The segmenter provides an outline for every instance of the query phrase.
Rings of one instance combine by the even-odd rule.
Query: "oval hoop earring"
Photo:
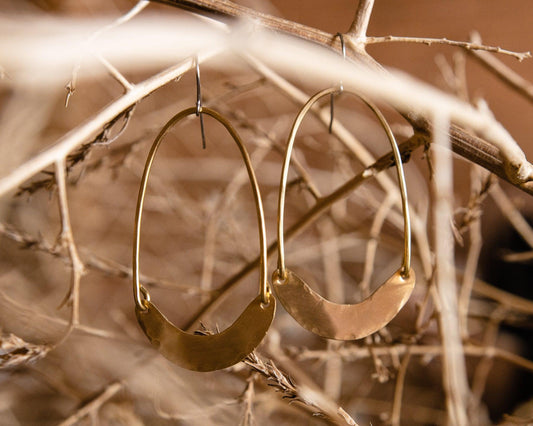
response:
[[[291,316],[302,326],[315,334],[329,339],[342,340],[353,340],[365,337],[380,329],[393,319],[407,301],[415,285],[415,274],[411,267],[411,237],[409,213],[405,180],[400,153],[390,127],[377,107],[361,96],[343,89],[331,88],[317,93],[302,107],[293,124],[287,144],[281,178],[278,202],[278,264],[271,280],[276,296]],[[401,195],[404,221],[404,255],[401,267],[374,292],[360,303],[352,304],[339,304],[328,301],[310,288],[303,279],[285,266],[283,222],[287,179],[293,145],[300,125],[305,115],[320,98],[338,93],[348,93],[361,99],[370,107],[385,129],[391,145],[397,169]]]
[[[175,115],[163,128],[155,139],[147,158],[140,186],[136,210],[133,255],[133,289],[136,317],[142,329],[152,344],[165,357],[181,367],[196,371],[213,371],[229,367],[241,361],[256,348],[265,336],[274,316],[276,303],[271,294],[267,278],[267,258],[266,235],[262,202],[256,177],[252,167],[250,158],[238,134],[229,121],[212,109],[201,107],[191,107]],[[253,192],[257,215],[260,245],[260,288],[259,295],[251,301],[244,311],[232,325],[220,333],[205,335],[187,333],[174,325],[162,314],[150,300],[149,292],[139,282],[139,262],[140,232],[144,199],[149,175],[155,155],[166,133],[183,118],[199,113],[209,115],[224,126],[238,146],[247,169]]]

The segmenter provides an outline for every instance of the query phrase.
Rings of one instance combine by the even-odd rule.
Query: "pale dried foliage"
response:
[[[475,165],[453,158],[448,149],[447,125],[454,122],[489,140],[500,152],[509,179],[517,186],[531,181],[531,168],[519,147],[483,103],[469,104],[465,57],[460,50],[452,59],[438,59],[447,94],[399,74],[384,75],[365,69],[351,69],[339,55],[269,36],[246,22],[230,40],[239,49],[228,54],[226,29],[210,21],[191,20],[186,11],[141,3],[112,28],[106,28],[112,19],[77,22],[65,15],[52,25],[24,1],[1,15],[0,63],[2,67],[0,131],[0,212],[0,424],[184,424],[188,425],[349,424],[525,424],[533,420],[531,389],[520,389],[533,372],[531,337],[533,301],[511,292],[518,273],[531,273],[533,233],[523,215],[531,213],[531,198]],[[269,243],[275,242],[278,185],[285,142],[293,118],[308,96],[338,81],[377,100],[386,112],[404,151],[413,225],[413,259],[417,277],[415,292],[401,313],[383,330],[358,342],[327,342],[303,330],[280,306],[265,342],[242,363],[219,373],[193,373],[174,366],[152,349],[136,323],[131,288],[131,254],[135,203],[144,161],[153,138],[171,115],[196,103],[194,56],[201,62],[203,103],[226,115],[244,138],[261,185]],[[258,233],[252,194],[236,147],[213,120],[206,117],[207,150],[202,150],[198,119],[181,123],[163,142],[149,183],[141,245],[141,279],[160,309],[183,328],[224,329],[257,292]],[[335,122],[329,135],[329,102],[324,102],[304,123],[296,143],[286,209],[286,228],[296,230],[287,243],[287,262],[325,296],[334,301],[356,301],[367,295],[400,265],[403,246],[401,211],[395,177],[388,159],[373,163],[390,150],[384,132],[358,101],[341,96],[335,99]],[[529,84],[484,50],[478,37],[470,43],[448,43],[498,67],[498,75],[530,102]],[[507,254],[509,282],[498,289],[487,275],[481,279],[484,239],[498,258]],[[483,225],[484,221],[517,231],[526,245],[510,254],[490,241],[498,232]],[[396,112],[416,111],[431,120],[436,137],[416,132]],[[334,200],[324,198],[365,169],[377,176]],[[111,2],[117,18],[135,4]],[[65,12],[75,4],[59,1],[54,5]],[[369,38],[367,43],[394,42],[394,38]],[[269,272],[275,269],[275,249],[270,250]],[[241,39],[247,31],[258,32],[258,39]],[[365,38],[366,24],[351,29]],[[70,90],[65,109],[65,85]],[[425,44],[447,41],[426,39]],[[525,121],[531,110],[521,112]]]

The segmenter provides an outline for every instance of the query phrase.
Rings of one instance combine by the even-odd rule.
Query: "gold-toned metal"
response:
[[[375,332],[377,326],[381,327],[391,321],[407,301],[415,284],[415,275],[413,270],[408,277],[404,278],[399,270],[367,298],[358,304],[339,304],[328,301],[310,288],[304,281],[293,272],[287,269],[285,281],[280,281],[275,275],[272,281],[277,296],[289,314],[295,318],[303,327],[320,336],[331,339],[342,340],[353,340],[365,337]]]
[[[407,192],[401,157],[393,134],[383,115],[375,105],[360,95],[339,88],[330,88],[321,91],[310,98],[300,111],[292,126],[286,149],[279,190],[278,207],[278,265],[272,279],[276,296],[288,312],[305,328],[325,338],[340,340],[349,340],[363,338],[382,328],[393,319],[409,298],[415,284],[415,275],[410,265],[411,259],[411,233]],[[284,230],[283,221],[287,180],[292,150],[297,132],[306,114],[320,98],[338,93],[351,94],[362,99],[372,110],[384,128],[390,141],[396,164],[402,202],[404,221],[404,254],[401,268],[396,272],[372,294],[360,303],[352,304],[337,304],[328,301],[314,291],[300,277],[285,267]]]
[[[136,211],[133,254],[133,290],[136,314],[139,324],[151,342],[166,358],[180,366],[195,371],[211,371],[226,368],[240,361],[256,348],[264,337],[274,317],[276,301],[271,295],[267,277],[267,257],[266,234],[263,208],[257,180],[248,154],[240,137],[229,121],[214,110],[197,105],[175,115],[163,128],[155,139],[147,158],[140,186]],[[221,333],[204,335],[187,333],[174,325],[160,312],[150,300],[149,292],[140,284],[139,269],[140,233],[144,200],[148,179],[155,155],[165,135],[170,129],[184,118],[198,113],[209,115],[225,127],[238,146],[245,164],[254,195],[259,231],[260,253],[259,295],[251,302],[235,322]]]
[[[205,372],[227,368],[241,361],[254,350],[265,336],[270,325],[275,312],[275,304],[274,300],[266,307],[261,301],[259,294],[247,307],[234,323],[227,329],[219,333],[210,335],[192,334],[183,331],[175,326],[157,309],[153,303],[144,301],[145,309],[141,309],[136,306],[136,316],[141,327],[153,346],[165,357],[181,367],[196,371]]]

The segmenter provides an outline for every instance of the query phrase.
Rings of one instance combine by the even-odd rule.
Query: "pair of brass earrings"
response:
[[[247,151],[240,137],[230,122],[216,111],[201,106],[201,96],[199,90],[199,71],[197,65],[197,78],[198,98],[196,107],[188,108],[174,116],[163,128],[156,138],[148,155],[142,178],[137,201],[133,250],[133,288],[136,317],[142,329],[152,344],[165,357],[181,367],[196,371],[213,371],[229,367],[241,361],[257,347],[267,333],[275,314],[276,303],[267,280],[267,251],[264,215],[258,183]],[[255,201],[259,232],[260,254],[259,294],[230,327],[220,333],[200,335],[186,332],[173,325],[152,303],[148,292],[139,282],[139,253],[142,212],[147,183],[154,158],[163,138],[171,128],[187,117],[194,114],[200,117],[204,147],[205,143],[202,114],[209,115],[224,126],[238,146],[247,170]],[[304,280],[285,266],[283,220],[287,179],[292,149],[298,129],[305,115],[318,100],[328,95],[333,96],[339,93],[352,93],[344,90],[333,88],[316,93],[301,109],[292,126],[285,153],[278,199],[278,264],[272,278],[274,292],[288,313],[306,329],[325,338],[341,340],[352,340],[365,337],[380,329],[393,319],[409,298],[415,283],[415,276],[410,264],[411,241],[409,216],[405,178],[398,148],[391,130],[380,111],[368,101],[362,98],[375,114],[385,129],[391,144],[399,179],[404,221],[404,255],[401,267],[373,293],[359,304],[336,304],[325,299],[311,289]]]

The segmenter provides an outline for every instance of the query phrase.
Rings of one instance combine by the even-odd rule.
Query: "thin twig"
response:
[[[411,355],[411,354],[408,346],[402,361],[400,368],[397,375],[394,396],[391,418],[390,422],[392,426],[399,426],[401,419],[401,412],[403,393],[405,382],[405,378]]]
[[[73,425],[77,423],[85,417],[94,413],[95,413],[108,401],[118,392],[123,389],[123,384],[115,382],[107,386],[105,390],[99,395],[81,408],[72,415],[59,424],[59,426],[69,426]]]
[[[56,178],[58,189],[59,206],[61,218],[61,230],[60,239],[61,245],[67,246],[71,263],[71,281],[69,290],[60,306],[67,302],[71,309],[71,317],[70,326],[65,336],[65,339],[75,327],[79,325],[79,296],[81,278],[85,271],[84,265],[79,256],[77,248],[73,236],[69,213],[69,207],[67,197],[66,182],[65,163],[63,159],[56,162]]]
[[[353,48],[361,50],[364,52],[365,46],[366,48],[367,31],[373,8],[374,4],[374,0],[359,0],[355,18],[350,27],[346,35]]]
[[[465,342],[469,335],[467,320],[472,291],[482,246],[481,218],[481,214],[471,213],[473,218],[468,225],[469,230],[470,242],[466,262],[463,280],[458,299],[458,307],[459,321],[461,329],[461,337]],[[479,194],[483,192],[483,177],[481,171],[477,166],[473,165],[471,169],[472,189],[471,201],[469,204],[469,212],[473,209],[480,211],[479,198]]]
[[[268,380],[269,385],[282,392],[285,398],[295,402],[299,402],[307,409],[313,412],[315,415],[320,414],[328,417],[329,420],[340,425],[339,417],[340,413],[338,408],[324,397],[308,387],[302,385],[298,386],[292,381],[291,377],[279,370],[275,364],[271,361],[264,361],[254,352],[253,352],[245,358],[244,363]],[[348,416],[343,423],[356,426],[355,421]]]
[[[58,160],[65,157],[72,151],[98,133],[112,120],[154,91],[174,80],[194,67],[196,62],[194,58],[189,58],[184,61],[161,72],[136,85],[128,92],[106,107],[88,121],[70,132],[63,137],[52,147],[29,160],[6,176],[0,179],[0,197],[15,189],[25,181],[40,171],[53,164]],[[217,55],[218,49],[198,54],[198,60],[202,62]]]
[[[452,214],[453,192],[453,182],[451,153],[447,149],[450,143],[447,134],[447,130],[449,126],[448,117],[439,114],[434,116],[434,142],[432,146],[432,157],[434,164],[435,174],[432,178],[432,185],[435,196],[434,209],[434,222],[438,224],[435,228],[435,254],[438,261],[436,268],[436,279],[438,296],[441,307],[439,314],[439,321],[443,350],[443,363],[442,378],[446,395],[446,403],[450,424],[459,426],[467,424],[466,402],[468,395],[468,385],[466,375],[466,369],[458,319],[456,288],[454,265],[454,248],[451,228],[447,225],[450,221]]]
[[[527,244],[533,249],[533,228],[528,223],[499,185],[494,185],[491,189],[490,194],[502,213],[509,221],[514,228]]]
[[[533,372],[533,361],[498,347],[469,344],[463,346],[465,355],[472,357],[492,357],[504,360],[525,370]],[[424,357],[439,356],[443,356],[443,347],[440,345],[415,345],[394,344],[390,345],[378,346],[373,348],[374,353],[382,357],[390,356],[392,351],[399,356],[403,355],[409,350],[412,356],[420,356]],[[346,362],[353,362],[363,359],[370,359],[372,355],[369,347],[363,346],[350,345],[339,348],[336,352],[336,356],[340,356]],[[320,350],[290,350],[290,352],[296,360],[303,361],[317,360],[322,361],[331,355],[328,351]]]
[[[122,15],[111,23],[103,27],[96,31],[87,39],[86,44],[88,46],[104,33],[127,22],[137,15],[148,6],[149,2],[148,0],[139,0],[135,6],[128,12]],[[71,79],[66,86],[67,94],[65,100],[65,107],[68,107],[69,101],[71,97],[76,89],[78,76],[81,66],[82,59],[81,54],[74,66]],[[119,82],[128,90],[132,85],[106,60],[99,54],[99,58],[104,65]]]
[[[478,61],[490,71],[492,72],[511,88],[531,102],[533,103],[533,84],[518,74],[498,59],[489,53],[481,51],[472,50],[468,50],[469,54]],[[479,33],[475,32],[471,36],[471,42],[481,44],[481,39]]]
[[[431,38],[409,37],[403,37],[388,35],[390,36],[376,37],[366,37],[366,44],[372,44],[394,42],[416,43],[429,45],[436,44],[441,44],[460,47],[468,51],[484,51],[512,56],[521,61],[528,58],[531,58],[531,52],[517,52],[501,48],[501,47],[488,46],[473,42],[458,41],[450,40],[446,38]]]

